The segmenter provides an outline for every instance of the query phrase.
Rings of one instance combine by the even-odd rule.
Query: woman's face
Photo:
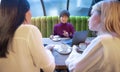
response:
[[[91,17],[88,19],[89,23],[89,29],[93,31],[99,31],[100,25],[100,14],[97,13],[99,12],[94,11],[91,13]]]
[[[67,23],[68,19],[68,16],[66,15],[64,15],[60,17],[60,21],[63,23]]]

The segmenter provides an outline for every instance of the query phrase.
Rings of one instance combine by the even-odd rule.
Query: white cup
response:
[[[62,44],[61,47],[63,52],[66,52],[68,48],[68,46],[64,44]]]
[[[84,50],[87,46],[87,44],[85,43],[80,43],[79,46],[80,49]]]
[[[55,39],[58,39],[59,37],[60,36],[56,35],[52,37]]]

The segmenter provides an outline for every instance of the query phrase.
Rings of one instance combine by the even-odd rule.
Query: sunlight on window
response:
[[[81,0],[77,0],[76,3],[77,1],[77,7],[80,7],[80,4]]]
[[[27,1],[34,2],[38,2],[39,1],[40,3],[40,0],[29,0]]]
[[[58,14],[58,13],[57,9],[53,9],[49,11],[49,15],[53,16],[57,16]]]
[[[89,8],[92,2],[92,0],[77,0],[77,7]]]
[[[92,2],[92,0],[70,0],[69,5],[69,9],[68,9],[71,15],[74,16],[84,16],[88,15],[88,12]],[[45,7],[45,11],[47,12],[45,12],[47,16],[58,16],[61,11],[65,9],[67,9],[67,5],[65,4],[67,4],[67,0],[43,0],[44,5]],[[41,0],[28,0],[30,4],[30,6],[31,12],[33,17],[41,16],[45,16],[44,15],[43,9],[41,4]]]
[[[44,0],[44,2],[50,2],[52,0]]]

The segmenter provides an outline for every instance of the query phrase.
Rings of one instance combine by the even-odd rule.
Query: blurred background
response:
[[[89,14],[89,12],[91,8],[91,6],[99,1],[102,1],[100,0],[28,0],[30,4],[31,8],[32,15],[33,17],[42,16],[58,16],[61,11],[66,9],[67,10],[70,12],[71,16],[88,16]]]

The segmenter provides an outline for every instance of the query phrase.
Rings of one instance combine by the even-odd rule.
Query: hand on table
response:
[[[55,45],[54,44],[50,44],[46,46],[45,47],[45,48],[51,50],[52,51]]]
[[[79,48],[75,45],[73,45],[72,50],[72,52],[70,53],[75,54],[80,54],[77,52],[77,48]]]
[[[81,54],[76,51],[77,47],[78,46],[73,45],[72,50],[72,51],[66,60],[65,63],[68,67],[71,72],[72,68],[73,70],[76,64],[79,60],[77,60],[79,56],[80,58]]]

